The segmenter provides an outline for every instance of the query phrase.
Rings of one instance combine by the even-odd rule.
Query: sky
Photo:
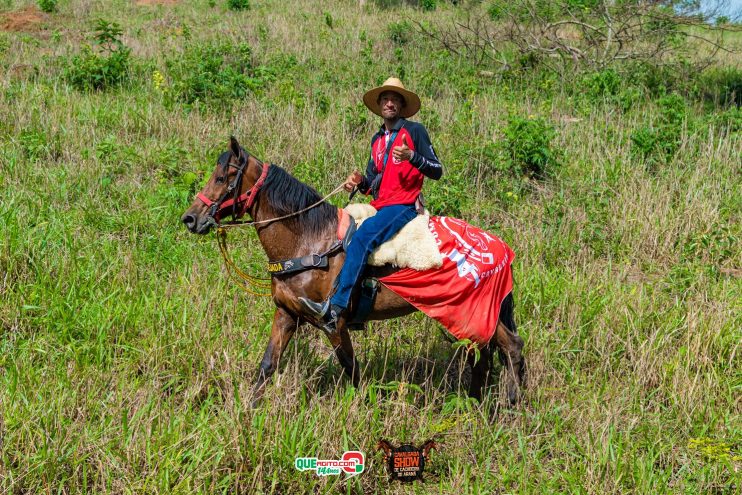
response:
[[[737,19],[742,18],[742,0],[722,0],[722,5],[721,14],[726,15],[733,19]],[[720,0],[701,0],[702,11],[703,10],[710,6],[712,7],[718,4]]]

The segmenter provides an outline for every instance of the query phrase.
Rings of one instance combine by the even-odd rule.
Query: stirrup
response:
[[[299,297],[298,299],[302,306],[310,315],[315,317],[319,319],[323,319],[328,312],[330,308],[330,303],[329,299],[322,302],[317,302],[303,297]]]
[[[303,307],[314,317],[318,320],[319,324],[318,327],[331,336],[337,333],[337,322],[342,310],[338,307],[331,305],[329,299],[320,303],[299,296],[299,300]]]

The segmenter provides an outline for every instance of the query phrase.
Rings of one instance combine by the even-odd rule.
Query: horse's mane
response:
[[[287,215],[299,211],[316,203],[322,199],[315,189],[301,182],[279,166],[271,164],[263,187],[261,191],[278,216]],[[292,227],[298,227],[314,235],[320,235],[323,231],[327,224],[337,219],[337,208],[326,201],[295,217],[286,220],[284,222],[293,223]]]

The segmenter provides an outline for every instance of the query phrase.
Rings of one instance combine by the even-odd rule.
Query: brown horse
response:
[[[182,221],[192,233],[205,234],[218,224],[220,218],[229,215],[236,219],[247,213],[253,218],[261,244],[270,260],[283,260],[327,251],[337,239],[338,209],[325,201],[303,211],[322,200],[316,191],[293,177],[278,166],[265,164],[247,153],[232,136],[229,151],[221,154],[211,178],[182,217]],[[276,307],[270,339],[260,366],[255,391],[256,402],[262,396],[267,382],[276,370],[280,358],[299,325],[306,323],[316,326],[320,323],[304,312],[298,297],[319,301],[327,297],[344,260],[344,252],[331,253],[327,268],[309,270],[272,277],[271,294]],[[468,357],[473,372],[468,395],[481,400],[483,388],[489,377],[495,348],[507,372],[506,390],[510,402],[515,403],[524,384],[525,362],[522,352],[523,340],[518,336],[513,318],[513,299],[511,294],[503,301],[496,330],[489,344],[480,349],[480,359],[475,361],[473,352]],[[356,361],[345,318],[340,318],[338,332],[328,337],[339,361],[354,385],[358,387],[360,367]],[[381,284],[368,320],[381,320],[405,315],[417,311],[414,307]],[[375,277],[390,273],[390,267],[375,270]],[[358,294],[351,300],[351,309],[357,304]]]

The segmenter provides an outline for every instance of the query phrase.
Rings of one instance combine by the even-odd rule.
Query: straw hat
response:
[[[419,111],[421,105],[420,98],[413,92],[405,89],[401,81],[397,78],[391,77],[384,82],[382,86],[370,90],[364,94],[363,99],[364,104],[375,114],[382,116],[378,101],[380,94],[386,91],[392,91],[401,95],[404,99],[405,103],[400,112],[400,116],[404,118],[411,117]]]

